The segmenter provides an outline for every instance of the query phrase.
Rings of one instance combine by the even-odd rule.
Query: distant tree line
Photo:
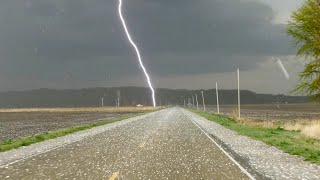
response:
[[[151,105],[151,94],[148,88],[140,87],[116,87],[114,88],[93,88],[69,90],[40,89],[27,91],[18,91],[4,92],[0,93],[0,107],[5,108],[34,107],[94,107],[101,106],[101,99],[104,98],[104,106],[115,106],[120,92],[119,102],[120,106],[134,106],[138,104],[147,105]],[[241,104],[259,104],[282,103],[301,103],[308,102],[308,98],[304,96],[290,96],[282,95],[260,94],[245,90],[241,91]],[[188,90],[156,89],[157,105],[184,105],[184,100],[192,102],[192,96],[198,95],[199,104],[202,104],[201,92],[202,90]],[[220,104],[237,104],[237,90],[219,90],[219,96]],[[209,90],[203,90],[205,99],[206,104],[211,105],[216,105],[216,93],[214,88]]]

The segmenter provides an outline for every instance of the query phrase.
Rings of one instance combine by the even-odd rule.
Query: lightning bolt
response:
[[[125,21],[122,14],[122,0],[119,0],[119,5],[118,9],[121,22],[122,22],[123,26],[124,29],[128,39],[131,44],[135,50],[137,55],[138,60],[141,67],[142,68],[145,75],[150,89],[152,93],[153,106],[155,107],[156,106],[155,93],[154,89],[152,85],[151,80],[145,67],[142,61],[140,53],[138,48],[134,41],[133,41],[129,32]]]
[[[275,59],[277,60],[277,63],[280,68],[282,71],[286,79],[289,80],[290,78],[290,76],[287,70],[283,64],[280,58]],[[272,57],[273,59],[275,58],[273,57]]]

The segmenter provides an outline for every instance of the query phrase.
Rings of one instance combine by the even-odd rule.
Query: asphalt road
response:
[[[90,136],[80,141],[17,162],[0,168],[0,179],[111,179],[238,179],[249,179],[249,177],[200,129],[189,117],[184,114],[182,109],[174,107],[144,116],[140,119],[106,131],[97,135]]]

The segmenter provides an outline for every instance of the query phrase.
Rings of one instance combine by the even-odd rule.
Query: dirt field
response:
[[[36,109],[0,109],[0,140],[13,139],[13,138],[29,136],[54,130],[88,124],[102,121],[118,119],[122,117],[126,117],[132,115],[142,112],[153,110],[153,108],[137,108],[134,107],[130,108],[72,108]]]
[[[312,120],[320,120],[320,104],[312,103],[305,104],[279,104],[279,106],[276,104],[251,105],[241,105],[241,113],[242,117],[259,120],[270,121],[289,121]],[[220,107],[220,112],[225,115],[231,116],[236,113],[232,113],[237,109],[237,105],[225,105]],[[207,109],[212,112],[216,112],[216,106],[209,106]]]

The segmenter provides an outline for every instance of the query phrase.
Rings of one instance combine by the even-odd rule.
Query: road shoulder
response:
[[[102,133],[106,131],[135,121],[140,119],[141,117],[148,116],[152,115],[152,114],[161,112],[162,110],[154,112],[148,113],[143,115],[130,118],[120,121],[109,124],[104,125],[81,131],[53,139],[51,139],[28,146],[22,147],[8,151],[2,152],[0,154],[0,168],[31,157],[48,152],[49,151],[60,148],[67,145],[80,141],[88,137],[96,135]]]
[[[213,137],[216,141],[220,143],[223,148],[227,151],[245,167],[250,167],[261,176],[272,179],[320,179],[320,166],[318,165],[303,161],[301,158],[287,154],[276,148],[265,144],[265,143],[243,136],[239,135],[231,130],[227,129],[216,123],[208,120],[187,110],[182,110],[199,125],[202,129]]]

